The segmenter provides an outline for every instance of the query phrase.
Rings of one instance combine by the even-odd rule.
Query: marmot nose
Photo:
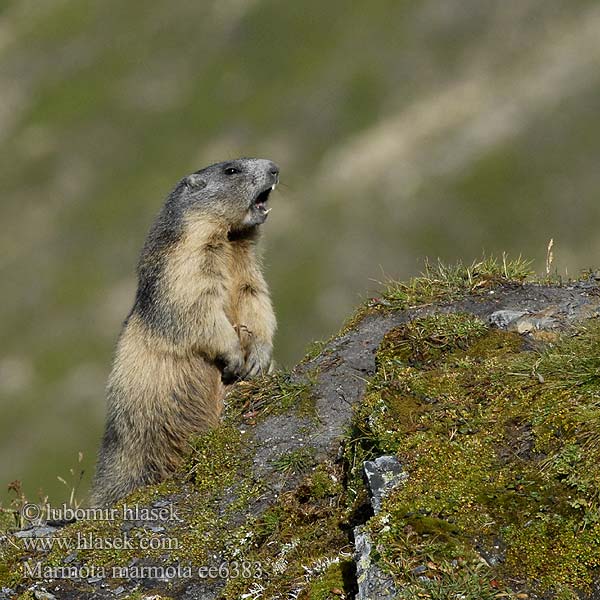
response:
[[[272,162],[270,162],[268,168],[269,173],[274,176],[276,177],[278,176],[280,171],[279,167],[276,163]]]

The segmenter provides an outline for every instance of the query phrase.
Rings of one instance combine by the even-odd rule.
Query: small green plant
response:
[[[314,413],[314,399],[312,391],[314,383],[314,376],[306,375],[302,378],[297,377],[287,371],[258,378],[236,385],[227,398],[228,412],[228,418],[233,421],[241,417],[252,422],[271,414],[280,414],[294,408],[297,413],[309,416]]]
[[[22,488],[22,484],[19,480],[15,480],[8,485],[8,492],[14,494],[14,498],[10,501],[10,506],[6,508],[0,508],[0,512],[6,517],[3,521],[8,528],[13,527],[17,529],[21,529],[26,525],[26,521],[22,513],[22,508],[29,502]]]
[[[300,449],[289,452],[279,457],[274,463],[275,469],[283,473],[301,473],[306,471],[315,464],[315,459],[314,450],[311,448],[300,448]]]
[[[508,592],[500,592],[494,587],[495,582],[488,569],[482,564],[477,564],[465,569],[461,573],[456,573],[457,569],[449,563],[438,565],[430,564],[424,566],[424,572],[433,576],[429,579],[424,577],[417,583],[410,583],[397,595],[398,600],[421,600],[425,598],[429,600],[496,600],[500,598],[507,600],[514,600],[519,597],[516,593]]]
[[[78,493],[79,493],[85,472],[81,467],[83,459],[83,454],[80,450],[78,454],[78,458],[77,462],[78,466],[69,470],[70,476],[70,481],[68,481],[64,478],[60,476],[56,476],[58,480],[69,489],[69,495],[68,506],[75,509],[81,506],[82,502],[78,497]]]
[[[385,353],[387,349],[391,349],[397,359],[408,361],[413,364],[432,361],[449,351],[460,349],[466,349],[473,341],[487,333],[488,327],[482,320],[467,314],[438,314],[413,320],[388,332],[380,348],[380,354]]]

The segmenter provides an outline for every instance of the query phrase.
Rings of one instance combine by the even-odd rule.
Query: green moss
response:
[[[196,438],[193,442],[191,455],[188,460],[187,477],[194,482],[197,489],[212,493],[234,483],[239,480],[240,471],[245,464],[250,444],[250,438],[231,425],[224,425],[208,432]]]
[[[508,526],[503,533],[508,545],[508,550],[506,558],[506,568],[517,572],[522,571],[522,563],[527,564],[527,577],[538,580],[545,589],[549,589],[558,584],[569,585],[574,589],[590,587],[595,571],[600,565],[600,524],[596,523],[587,528],[583,528],[581,516],[574,511],[572,515],[561,511],[536,512],[533,519],[525,525],[521,522]]]
[[[488,330],[485,323],[472,315],[452,313],[448,314],[436,314],[428,317],[416,319],[389,331],[386,335],[380,348],[379,354],[385,357],[392,356],[398,360],[412,364],[418,364],[433,361],[445,353],[457,349],[465,349],[475,340],[483,336]]]
[[[22,575],[18,557],[22,556],[23,552],[19,550],[13,550],[11,551],[0,554],[0,587],[15,588],[22,582]]]
[[[303,598],[314,600],[332,600],[339,599],[345,588],[345,581],[351,577],[351,572],[354,564],[350,561],[344,561],[333,564],[321,575],[311,582],[310,586]]]
[[[282,495],[277,502],[246,528],[247,542],[241,559],[261,566],[264,572],[259,584],[263,586],[262,597],[269,598],[278,595],[295,593],[299,598],[330,597],[325,594],[334,588],[346,590],[345,578],[351,555],[348,534],[354,511],[354,505],[342,484],[344,477],[340,465],[325,463],[320,465],[293,490]],[[227,584],[223,598],[236,600],[251,589],[254,584],[252,580],[232,579]]]
[[[326,467],[328,465],[320,465],[316,467],[311,476],[310,482],[311,490],[311,495],[318,500],[322,500],[326,498],[340,495],[343,489],[340,481],[332,471]]]
[[[187,512],[179,516],[183,519],[182,527],[175,532],[179,541],[179,548],[169,555],[182,564],[188,562],[195,565],[208,564],[209,558],[208,551],[221,551],[226,556],[233,552],[244,536],[245,530],[231,531],[230,520],[234,514],[247,512],[249,504],[259,496],[262,490],[260,482],[253,481],[251,465],[253,447],[251,437],[231,425],[226,424],[199,437],[194,443],[194,448],[186,470],[188,479],[193,483],[195,493],[204,499],[202,503],[184,506]]]
[[[600,401],[600,323],[593,321],[541,352],[523,351],[522,339],[515,333],[487,329],[481,321],[461,315],[441,315],[420,319],[387,333],[377,354],[378,372],[369,385],[363,405],[356,410],[350,460],[359,467],[363,458],[382,453],[395,453],[409,474],[408,480],[384,500],[382,512],[368,523],[377,544],[380,563],[389,570],[403,587],[402,598],[448,598],[452,589],[466,598],[492,598],[496,593],[517,594],[509,586],[509,577],[527,580],[531,589],[543,594],[551,589],[565,598],[589,587],[600,564]],[[497,560],[482,564],[482,557],[501,553]]]

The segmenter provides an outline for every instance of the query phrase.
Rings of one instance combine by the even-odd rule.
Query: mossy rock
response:
[[[465,267],[440,267],[406,284],[391,284],[382,296],[367,303],[342,331],[294,369],[237,386],[229,396],[223,425],[193,441],[189,458],[172,480],[137,491],[120,505],[173,506],[178,519],[164,523],[111,521],[80,521],[61,530],[59,537],[72,540],[85,534],[109,540],[126,532],[134,539],[176,540],[175,549],[93,550],[39,552],[3,545],[0,583],[26,595],[35,582],[23,574],[23,560],[38,560],[48,567],[73,564],[123,567],[135,561],[142,565],[251,566],[251,576],[204,579],[111,578],[110,574],[97,581],[45,581],[46,587],[58,598],[91,598],[121,585],[132,598],[141,593],[169,598],[202,597],[224,599],[294,597],[309,599],[352,597],[358,588],[353,563],[353,530],[359,524],[374,539],[373,561],[395,581],[399,598],[486,600],[494,598],[585,598],[597,582],[600,559],[600,449],[600,324],[592,316],[600,307],[598,288],[585,282],[567,287],[522,282],[524,262],[488,261]],[[381,512],[373,517],[363,473],[363,462],[386,453],[398,456],[408,479],[384,499]],[[501,309],[551,312],[561,326],[542,346],[538,337],[489,327],[490,315]]]
[[[397,455],[409,475],[407,482],[385,501],[382,512],[370,522],[370,530],[377,541],[381,563],[394,574],[400,587],[412,590],[400,597],[415,598],[439,581],[478,580],[477,595],[487,586],[487,594],[518,594],[520,585],[536,593],[570,597],[590,591],[600,566],[600,511],[598,501],[600,474],[600,322],[592,319],[542,351],[524,350],[521,335],[477,326],[471,317],[436,315],[409,323],[387,335],[380,349],[377,375],[370,384],[365,403],[357,412],[357,424],[369,449]],[[442,322],[448,323],[447,334],[430,354],[428,331],[436,331]],[[454,340],[452,327],[463,320],[476,334]],[[480,598],[464,591],[462,598]]]

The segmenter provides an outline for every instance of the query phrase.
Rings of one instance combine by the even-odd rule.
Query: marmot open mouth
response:
[[[252,207],[265,215],[269,213],[271,209],[266,207],[266,204],[269,198],[270,194],[274,189],[276,185],[272,185],[272,186],[266,189],[259,193],[252,203]]]

